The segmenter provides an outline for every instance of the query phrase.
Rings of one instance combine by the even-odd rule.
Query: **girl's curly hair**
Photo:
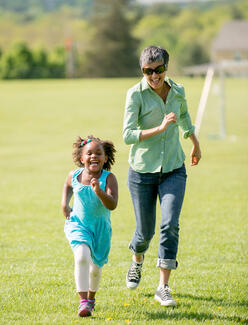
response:
[[[76,140],[73,144],[74,149],[72,153],[73,160],[76,165],[80,167],[84,167],[84,164],[82,164],[81,159],[83,147],[81,144],[82,142],[89,139],[93,141],[101,144],[104,150],[105,154],[108,158],[107,162],[104,163],[103,168],[104,169],[109,171],[114,163],[115,161],[115,156],[116,150],[113,143],[110,141],[106,140],[102,140],[91,135],[84,139],[82,139],[79,135]]]

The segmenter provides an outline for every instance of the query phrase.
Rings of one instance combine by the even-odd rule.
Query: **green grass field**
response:
[[[226,117],[228,137],[223,140],[213,139],[208,135],[218,134],[219,113],[218,98],[211,94],[199,138],[202,150],[202,160],[197,167],[189,167],[190,140],[181,140],[187,157],[186,162],[188,177],[187,191],[181,216],[180,226],[179,267],[172,275],[170,283],[179,306],[172,309],[160,306],[153,298],[159,278],[159,271],[156,266],[160,214],[158,212],[157,231],[146,257],[141,284],[135,292],[127,290],[125,284],[125,276],[131,260],[128,244],[133,234],[135,223],[131,202],[126,184],[128,165],[128,147],[122,141],[122,122],[126,90],[138,80],[132,79],[13,81],[0,83],[0,170],[1,174],[0,191],[0,324],[86,324],[248,324],[248,132],[248,79],[227,79],[226,84]],[[77,135],[86,136],[90,134],[113,141],[118,151],[113,171],[119,182],[119,206],[112,214],[113,237],[109,262],[104,268],[94,316],[90,319],[77,319],[78,296],[75,291],[72,253],[63,231],[64,220],[60,206],[62,187],[67,173],[75,167],[71,159],[72,143]],[[185,79],[177,77],[176,81],[184,84],[192,119],[194,121],[204,79]]]

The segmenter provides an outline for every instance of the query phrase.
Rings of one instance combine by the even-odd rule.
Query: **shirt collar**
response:
[[[171,88],[170,93],[172,94],[169,96],[184,97],[182,93],[179,91],[178,86],[177,84],[172,81],[169,77],[165,76],[165,81]],[[144,76],[141,81],[141,91],[144,91],[148,89],[149,91],[153,91],[147,82],[146,78]]]

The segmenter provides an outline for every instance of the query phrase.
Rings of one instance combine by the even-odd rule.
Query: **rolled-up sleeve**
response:
[[[138,127],[138,122],[140,106],[140,94],[132,89],[131,89],[127,91],[125,110],[124,116],[123,135],[124,142],[127,144],[134,144],[139,142],[140,135],[141,131]]]
[[[195,128],[192,124],[190,116],[188,112],[187,102],[185,98],[185,92],[183,86],[181,90],[182,96],[182,103],[180,109],[180,117],[178,123],[181,128],[183,132],[183,138],[187,138],[192,134],[194,133]]]

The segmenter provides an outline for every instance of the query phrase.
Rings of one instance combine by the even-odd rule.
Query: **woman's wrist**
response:
[[[199,146],[199,142],[195,134],[193,133],[189,136],[194,145]]]

